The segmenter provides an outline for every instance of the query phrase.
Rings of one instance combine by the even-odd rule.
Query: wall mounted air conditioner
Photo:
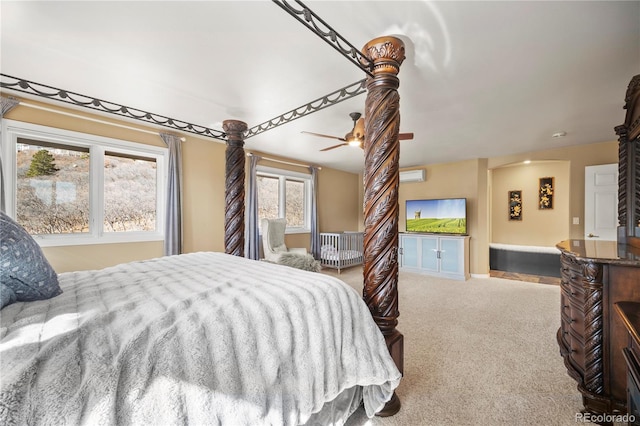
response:
[[[425,180],[425,169],[418,169],[420,170],[400,171],[399,176],[400,183],[409,182],[421,182]]]

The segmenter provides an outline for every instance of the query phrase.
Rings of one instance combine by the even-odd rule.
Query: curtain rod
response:
[[[59,114],[71,117],[108,125],[141,132],[151,134],[158,136],[161,133],[126,125],[94,118],[72,113],[54,109],[33,104],[20,100],[19,105],[31,108],[45,111]],[[186,141],[186,137],[180,137],[180,140],[184,142]]]
[[[315,167],[319,170],[323,169],[322,168],[318,166],[314,166],[310,165],[291,162],[276,159],[262,156],[254,154],[249,152],[249,153],[245,154],[249,157],[253,156],[257,156],[264,160],[280,163],[295,166],[308,168],[306,167]]]

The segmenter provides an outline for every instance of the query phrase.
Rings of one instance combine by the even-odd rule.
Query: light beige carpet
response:
[[[404,376],[397,390],[402,406],[400,412],[393,417],[368,419],[361,408],[349,420],[347,426],[378,425],[391,426],[426,425],[576,425],[576,415],[582,407],[580,394],[576,388],[576,382],[568,376],[556,341],[556,333],[560,323],[560,290],[559,286],[524,282],[495,278],[474,278],[463,282],[401,272],[399,279],[399,330],[404,334]],[[324,268],[323,272],[336,276],[362,292],[362,267],[355,267],[338,273]]]

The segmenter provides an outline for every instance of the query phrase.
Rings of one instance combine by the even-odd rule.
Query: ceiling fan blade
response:
[[[319,150],[321,151],[326,151],[337,148],[343,146],[348,145],[348,143],[344,142],[346,143],[343,143],[329,147]]]
[[[357,134],[361,137],[365,136],[364,135],[364,118],[359,118],[355,123],[353,133]],[[414,134],[412,133],[399,133],[398,139],[401,140],[410,140],[414,138]]]
[[[346,139],[334,136],[316,133],[314,132],[303,131],[300,133],[304,133],[327,138],[335,139],[343,141],[346,141]]]
[[[414,138],[414,134],[412,133],[400,133],[398,137],[399,140],[410,140]]]

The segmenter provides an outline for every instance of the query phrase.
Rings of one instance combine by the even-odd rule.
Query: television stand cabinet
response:
[[[399,237],[399,266],[401,270],[459,280],[469,280],[469,236],[435,234],[401,233]]]

